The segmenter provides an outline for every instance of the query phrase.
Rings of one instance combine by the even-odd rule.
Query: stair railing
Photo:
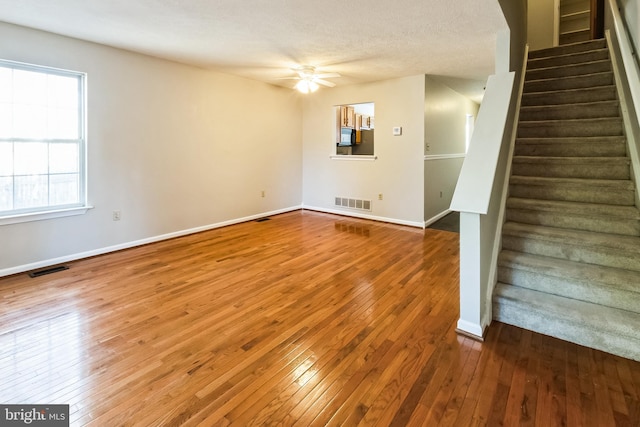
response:
[[[605,14],[605,33],[611,57],[625,129],[625,135],[627,139],[636,189],[636,205],[640,207],[640,132],[639,128],[640,118],[640,72],[637,55],[628,33],[628,28],[621,14],[616,0],[607,0],[608,7]]]
[[[492,75],[488,79],[484,98],[479,111],[469,148],[459,176],[450,209],[460,212],[460,317],[457,323],[457,332],[482,341],[485,329],[492,320],[492,295],[497,279],[497,258],[501,248],[501,234],[513,152],[515,141],[528,50],[528,46],[524,53],[524,61],[519,85],[515,84],[516,72],[509,72]]]

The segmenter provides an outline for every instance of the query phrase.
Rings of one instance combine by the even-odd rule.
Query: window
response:
[[[67,210],[86,207],[85,162],[84,89],[85,74],[0,60],[0,218],[29,215],[37,213]]]
[[[374,103],[358,103],[360,104],[339,105],[334,107],[336,120],[335,127],[335,134],[336,156],[349,156],[374,157]]]

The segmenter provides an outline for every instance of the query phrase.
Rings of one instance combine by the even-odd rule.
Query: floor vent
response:
[[[267,217],[263,218],[260,218],[254,221],[257,222],[263,222],[268,221],[271,219]]]
[[[55,266],[57,267],[53,267],[35,271],[28,273],[28,275],[32,278],[40,277],[41,276],[67,270],[70,268],[66,266]]]
[[[371,211],[371,200],[358,199],[339,197],[335,197],[335,206],[352,209]]]

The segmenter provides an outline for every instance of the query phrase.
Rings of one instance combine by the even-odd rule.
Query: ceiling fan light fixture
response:
[[[306,94],[310,92],[314,92],[318,90],[319,86],[314,82],[310,80],[305,79],[301,79],[295,86],[296,89],[300,92]]]

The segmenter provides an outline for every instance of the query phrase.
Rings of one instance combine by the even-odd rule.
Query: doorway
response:
[[[556,20],[558,27],[556,43],[560,45],[568,44],[600,38],[604,37],[604,0],[556,0]]]

